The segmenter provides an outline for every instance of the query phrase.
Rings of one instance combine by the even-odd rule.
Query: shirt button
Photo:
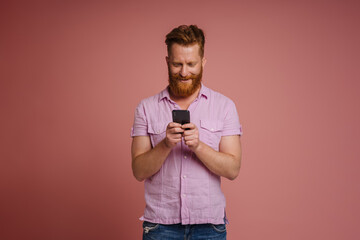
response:
[[[183,194],[183,197],[186,197],[186,194]]]
[[[185,175],[183,176],[184,180],[187,176]]]
[[[185,160],[187,157],[188,156],[184,156]]]
[[[214,131],[213,127],[212,129],[211,127],[211,131]]]

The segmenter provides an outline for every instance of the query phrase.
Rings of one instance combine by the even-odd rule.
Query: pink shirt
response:
[[[220,177],[209,171],[189,148],[182,142],[176,145],[168,156],[159,171],[151,177],[145,180],[145,197],[146,205],[144,214],[140,219],[155,223],[166,224],[201,224],[206,223],[223,224],[225,215],[225,199],[220,186]],[[241,135],[242,131],[235,105],[229,98],[202,85],[199,95],[189,107],[191,121],[199,128],[199,139],[217,151],[219,150],[219,143],[222,136],[235,135]],[[158,94],[141,101],[135,112],[135,118],[131,136],[149,136],[153,147],[165,138],[167,125],[172,121],[172,110],[181,108],[175,102],[170,99],[167,88]]]

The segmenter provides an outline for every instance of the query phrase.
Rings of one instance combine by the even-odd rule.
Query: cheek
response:
[[[169,71],[171,75],[175,75],[179,73],[179,70],[175,68],[170,68]]]
[[[201,70],[201,66],[200,68],[195,68],[190,70],[191,74],[196,75],[200,74]]]

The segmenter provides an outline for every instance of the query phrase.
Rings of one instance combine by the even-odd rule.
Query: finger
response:
[[[188,136],[184,137],[184,139],[185,143],[194,139],[190,136]]]
[[[180,133],[181,134],[185,131],[181,128],[180,128],[176,127],[178,128],[173,128],[168,131],[173,134],[177,134]]]
[[[196,127],[196,125],[192,123],[188,123],[181,126],[183,129],[195,129]]]
[[[173,142],[175,144],[181,141],[181,137],[180,139],[172,139],[171,142]]]
[[[196,140],[193,140],[189,141],[185,141],[185,144],[188,146],[192,146],[196,145],[197,141]]]
[[[191,136],[185,136],[184,139],[186,141],[191,141],[197,139],[198,139],[198,137],[194,135],[189,135]]]
[[[182,140],[181,135],[179,137],[175,135],[175,137],[171,137],[167,138],[169,142],[173,143],[177,143],[181,141]]]
[[[194,129],[192,130],[185,130],[184,132],[184,136],[196,135],[196,130]]]
[[[171,134],[167,136],[167,139],[172,140],[181,140],[182,139],[182,135],[180,134]]]
[[[174,137],[173,138],[177,140],[181,140],[182,138],[182,134],[175,134],[173,135]]]
[[[176,132],[181,133],[183,133],[185,130],[180,127],[179,128],[175,128]]]
[[[170,122],[167,127],[169,129],[179,127],[177,128],[181,128],[181,124],[173,122]]]

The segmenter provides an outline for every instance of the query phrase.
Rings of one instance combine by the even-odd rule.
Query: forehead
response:
[[[171,46],[169,53],[169,57],[170,59],[180,61],[185,60],[197,60],[201,59],[200,54],[200,49],[199,44],[196,43],[191,45],[182,45],[175,43]]]

